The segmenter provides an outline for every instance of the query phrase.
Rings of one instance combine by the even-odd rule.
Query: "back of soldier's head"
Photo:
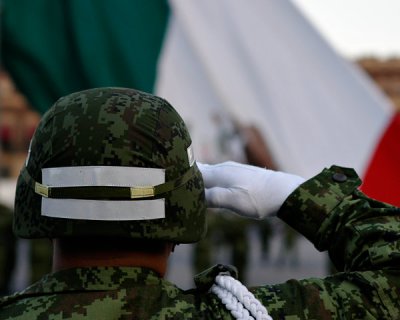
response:
[[[15,204],[14,231],[19,237],[32,238],[85,237],[89,236],[116,237],[161,240],[183,243],[198,241],[205,234],[205,206],[203,181],[193,158],[190,136],[182,119],[168,102],[156,96],[131,89],[119,88],[98,88],[71,94],[58,100],[43,117],[32,139],[28,158],[18,180]]]

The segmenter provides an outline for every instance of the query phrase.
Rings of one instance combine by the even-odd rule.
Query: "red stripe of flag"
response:
[[[365,174],[364,181],[360,189],[369,196],[378,200],[392,204],[400,207],[400,112],[397,112],[393,117],[376,148],[371,161]]]

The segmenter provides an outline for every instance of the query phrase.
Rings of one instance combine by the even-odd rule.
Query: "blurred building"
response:
[[[392,101],[395,105],[396,109],[400,111],[400,58],[383,59],[371,58],[362,58],[357,60],[357,62],[367,73]]]

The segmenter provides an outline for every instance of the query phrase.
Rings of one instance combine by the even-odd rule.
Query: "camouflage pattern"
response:
[[[232,277],[236,279],[238,278],[238,271],[236,267],[231,265],[227,265],[217,264],[212,267],[205,270],[194,277],[194,282],[198,290],[203,292],[207,291],[211,288],[214,283],[215,277],[219,275],[227,275]]]
[[[201,299],[176,287],[171,283],[160,278],[158,274],[149,269],[132,267],[95,267],[91,268],[70,269],[51,274],[22,292],[0,300],[0,319],[4,320],[9,319],[43,320],[54,319],[150,319],[158,320],[163,319],[212,319],[216,316],[220,319],[231,319],[230,314],[223,306],[216,296],[211,294],[203,293]],[[210,307],[216,307],[215,311]]]
[[[400,209],[368,198],[357,190],[360,181],[353,170],[333,167],[306,182],[291,194],[278,213],[280,217],[310,239],[319,250],[328,250],[333,261],[340,272],[324,279],[290,280],[286,283],[256,287],[250,289],[267,308],[273,319],[400,319]],[[187,291],[183,291],[151,271],[141,268],[110,267],[106,268],[85,268],[71,269],[48,275],[25,291],[0,300],[0,319],[227,319],[232,319],[231,315],[216,297],[207,291],[213,270],[208,272],[198,281],[199,288]]]
[[[32,139],[26,169],[34,180],[41,182],[41,168],[77,166],[117,166],[162,168],[166,170],[166,182],[181,177],[190,167],[187,150],[192,141],[182,119],[167,101],[153,95],[131,89],[119,88],[98,88],[71,94],[58,100],[43,117]],[[195,174],[182,186],[166,194],[166,217],[162,219],[135,221],[112,221],[76,220],[41,216],[41,199],[25,181],[21,174],[18,180],[15,205],[14,231],[18,236],[26,238],[51,238],[65,236],[109,236],[169,240],[174,242],[187,243],[198,241],[204,234],[206,230],[204,188],[201,174],[194,163]]]

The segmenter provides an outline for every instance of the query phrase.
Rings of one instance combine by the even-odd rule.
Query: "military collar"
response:
[[[60,292],[83,291],[95,291],[112,290],[127,287],[133,287],[143,285],[149,286],[153,285],[157,286],[166,281],[162,278],[153,270],[141,267],[89,267],[87,268],[74,268],[63,270],[45,275],[42,279],[16,295],[54,294]]]

